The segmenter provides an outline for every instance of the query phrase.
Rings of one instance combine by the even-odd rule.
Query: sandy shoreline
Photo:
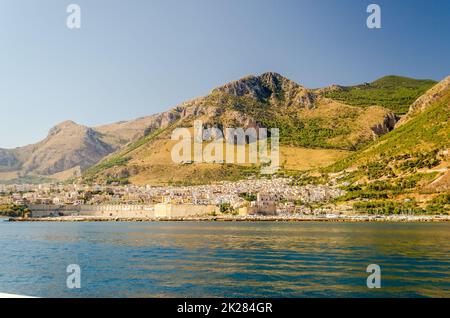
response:
[[[13,222],[160,222],[179,221],[202,222],[260,222],[264,221],[269,222],[450,222],[450,216],[434,215],[400,216],[402,215],[377,216],[361,215],[343,215],[339,216],[304,216],[300,217],[276,216],[249,216],[245,217],[219,216],[192,217],[174,218],[137,218],[115,217],[66,216],[58,217],[26,218],[9,218],[8,221]]]

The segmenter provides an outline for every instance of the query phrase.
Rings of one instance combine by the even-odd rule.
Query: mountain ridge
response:
[[[257,76],[251,75],[215,88],[210,94],[181,104],[171,110],[176,113],[171,120],[173,126],[167,131],[168,125],[160,130],[158,134],[150,138],[144,137],[131,146],[108,157],[85,173],[85,180],[92,182],[108,182],[129,180],[140,183],[155,181],[164,182],[158,175],[166,175],[166,182],[183,182],[187,180],[218,181],[225,177],[217,170],[226,168],[220,165],[210,166],[203,165],[179,166],[172,164],[169,154],[173,142],[170,141],[171,129],[178,127],[191,128],[194,120],[202,120],[204,127],[241,127],[245,129],[251,127],[279,128],[282,152],[289,155],[284,156],[285,167],[293,167],[293,153],[303,153],[307,149],[327,149],[331,152],[337,150],[351,150],[393,129],[397,118],[391,111],[379,106],[372,106],[365,108],[350,106],[324,97],[274,72],[268,72]],[[228,173],[236,178],[237,171],[245,168],[235,167]]]
[[[373,81],[351,86],[333,85],[328,87],[315,90],[320,95],[326,97],[352,105],[362,107],[366,107],[372,105],[377,105],[385,107],[389,109],[399,116],[406,114],[409,110],[409,106],[418,98],[437,83],[436,81],[427,79],[415,79],[403,76],[392,75],[388,75]]]
[[[83,172],[98,163],[136,146],[152,136],[155,132],[166,129],[178,122],[190,125],[187,121],[196,118],[203,118],[205,125],[256,127],[281,127],[282,133],[281,140],[283,144],[298,147],[325,149],[352,149],[388,132],[393,129],[398,117],[390,111],[380,106],[355,107],[329,97],[323,91],[309,89],[275,72],[267,72],[258,76],[249,75],[225,84],[211,90],[210,94],[181,103],[167,111],[126,121],[92,127],[77,124],[71,120],[62,122],[50,129],[47,137],[38,143],[12,149],[0,149],[0,180],[5,177],[16,178],[27,175],[40,175],[49,176],[71,170],[77,167]],[[344,86],[336,86],[335,90],[340,90]],[[355,124],[356,128],[347,128]]]

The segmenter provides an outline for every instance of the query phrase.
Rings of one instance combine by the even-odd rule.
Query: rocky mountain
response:
[[[42,175],[49,175],[69,169],[75,166],[79,166],[82,170],[96,163],[115,149],[102,141],[98,133],[91,128],[82,125],[78,125],[71,121],[66,121],[52,128],[49,132],[48,136],[42,141],[28,148],[29,156],[22,164],[22,169],[27,173],[33,172]]]
[[[165,112],[132,120],[94,127],[87,127],[68,121],[55,126],[44,140],[35,144],[14,149],[0,149],[0,180],[18,181],[23,176],[49,177],[63,179],[84,173],[85,178],[92,180],[128,179],[143,183],[165,174],[164,182],[197,178],[201,181],[196,166],[186,167],[172,166],[169,156],[171,143],[170,136],[173,129],[179,127],[192,127],[194,119],[201,119],[205,127],[254,127],[279,128],[284,169],[303,169],[326,165],[359,148],[392,130],[398,119],[398,115],[382,103],[372,103],[373,99],[361,99],[353,93],[348,95],[332,95],[355,90],[370,92],[369,97],[384,90],[397,92],[390,96],[390,104],[403,105],[424,88],[432,85],[432,81],[421,81],[397,77],[387,77],[370,84],[353,87],[335,86],[318,90],[308,89],[276,73],[268,72],[258,76],[250,75],[214,89],[206,96],[184,102]],[[241,176],[242,168],[231,167],[228,172],[218,173],[217,170],[225,171],[221,165],[208,166],[204,175],[205,180]],[[314,152],[314,160],[297,158]],[[405,91],[408,97],[405,101]]]
[[[112,146],[103,142],[100,137],[99,133],[92,129],[82,125],[78,125],[71,121],[66,121],[52,128],[45,139],[35,144],[10,150],[1,150],[0,157],[0,164],[3,171],[12,171],[19,170],[21,175],[33,174],[38,175],[50,175],[76,167],[84,169],[96,163],[115,149]]]
[[[271,105],[278,105],[282,103],[286,106],[291,106],[299,108],[313,109],[316,97],[316,96],[313,92],[286,78],[274,72],[270,72],[257,76],[251,75],[230,83],[224,85],[213,90],[211,94],[221,94],[221,93],[238,97],[247,97],[257,101],[267,103]]]
[[[178,105],[168,112],[160,114],[164,120],[155,125],[158,129],[108,157],[97,165],[87,170],[84,176],[86,180],[101,182],[123,180],[139,183],[185,182],[187,180],[202,182],[242,176],[242,168],[219,165],[193,165],[181,166],[173,164],[170,158],[170,150],[174,143],[170,139],[172,129],[179,127],[191,128],[195,119],[200,119],[205,127],[241,127],[245,128],[252,127],[279,128],[284,168],[300,168],[293,163],[298,160],[297,154],[306,149],[322,149],[334,153],[354,150],[375,138],[393,129],[397,119],[393,112],[381,106],[355,107],[322,96],[276,73],[269,72],[258,76],[251,75],[224,85],[212,90],[210,94]],[[315,159],[328,156],[325,152]]]
[[[43,176],[60,179],[64,179],[79,176],[81,172],[97,163],[110,154],[158,129],[166,127],[180,116],[175,109],[170,111],[140,118],[96,127],[89,127],[77,124],[72,121],[65,121],[50,129],[47,137],[38,143],[13,149],[0,149],[0,181],[20,182],[24,176],[39,177]],[[25,178],[28,183],[32,178]],[[42,181],[42,178],[36,178],[37,181]]]
[[[53,178],[60,180],[78,176],[86,169],[99,162],[108,155],[130,143],[139,139],[160,128],[165,127],[177,118],[175,112],[171,111],[154,115],[92,128],[77,124],[72,121],[65,121],[50,129],[46,138],[38,143],[13,149],[0,149],[0,181],[19,182],[23,179],[29,182],[35,177],[36,181],[42,182],[42,176]]]

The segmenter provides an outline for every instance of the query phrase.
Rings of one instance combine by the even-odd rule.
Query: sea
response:
[[[4,218],[0,223],[0,293],[16,294],[39,297],[88,298],[104,297],[288,297],[450,297],[450,223],[389,223],[385,222],[363,223],[302,222],[63,222],[7,222]],[[380,270],[366,272],[374,267]]]

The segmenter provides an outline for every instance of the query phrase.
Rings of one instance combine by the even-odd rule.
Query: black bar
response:
[[[69,311],[71,315],[76,314],[84,315],[96,313],[100,314],[106,310],[116,313],[128,314],[140,312],[149,313],[144,317],[150,317],[157,313],[165,315],[194,315],[200,317],[212,317],[238,314],[242,316],[254,315],[263,316],[278,316],[286,314],[293,314],[297,317],[318,316],[325,314],[335,315],[339,313],[361,317],[367,314],[383,316],[395,310],[400,310],[403,316],[407,313],[427,313],[439,311],[440,307],[445,311],[449,304],[449,299],[384,299],[380,298],[374,299],[352,299],[348,298],[338,299],[270,299],[262,299],[206,298],[184,299],[178,298],[158,299],[42,299],[6,299],[0,300],[0,306],[2,310],[9,307],[17,314],[23,310],[46,313],[50,308],[55,315],[61,309],[59,317],[63,316]]]

